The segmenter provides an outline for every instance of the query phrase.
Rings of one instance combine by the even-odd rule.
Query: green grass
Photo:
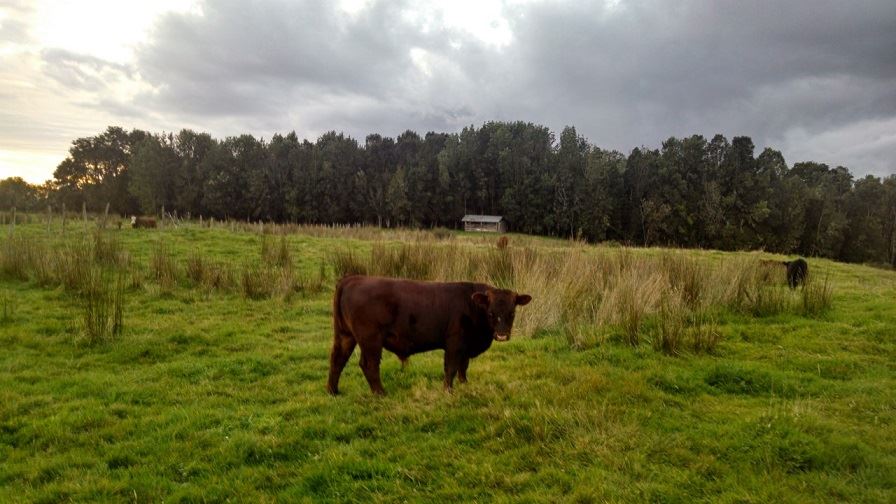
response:
[[[0,280],[4,311],[0,334],[0,501],[344,501],[715,502],[894,502],[896,490],[896,272],[810,259],[811,273],[830,284],[833,308],[817,315],[777,311],[761,316],[735,309],[713,312],[712,322],[721,339],[713,351],[664,353],[647,344],[631,347],[622,332],[610,328],[590,345],[570,345],[571,337],[558,327],[497,345],[470,364],[470,382],[443,393],[441,351],[414,356],[405,370],[391,354],[384,355],[383,376],[387,397],[371,397],[354,355],[340,382],[341,397],[324,394],[331,337],[332,266],[327,266],[325,287],[254,299],[239,292],[240,273],[248,264],[262,265],[263,238],[250,230],[188,227],[107,232],[142,272],[143,280],[125,289],[123,334],[105,344],[83,345],[78,293],[11,274]],[[384,239],[404,242],[418,238],[420,233],[334,230],[287,235],[288,255],[297,278],[317,278],[336,250],[350,249],[363,256]],[[203,274],[189,279],[186,265],[200,255],[205,263],[233,269],[233,288],[203,289]],[[47,237],[44,223],[18,225],[16,233],[55,247],[82,239],[77,233]],[[512,235],[509,245],[551,252],[581,244]],[[494,247],[494,237],[457,233],[449,240],[474,247]],[[721,263],[756,255],[693,250],[689,255]],[[149,264],[167,273],[169,256],[181,276],[161,286]],[[655,256],[664,250],[631,250],[635,257]],[[281,258],[280,239],[267,238],[276,255]],[[801,307],[799,290],[789,300]]]

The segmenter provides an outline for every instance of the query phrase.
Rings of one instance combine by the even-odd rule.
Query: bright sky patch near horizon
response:
[[[362,141],[369,132],[395,136],[405,130],[453,132],[489,120],[523,120],[545,125],[557,132],[570,124],[597,146],[626,152],[640,145],[658,148],[667,137],[697,134],[753,137],[758,152],[767,145],[782,150],[788,163],[809,160],[846,166],[857,176],[896,173],[896,10],[890,1],[799,0],[790,2],[640,1],[575,2],[530,0],[394,2],[370,0],[345,0],[338,2],[268,0],[249,7],[238,1],[79,2],[0,0],[0,178],[18,175],[35,184],[50,178],[75,138],[100,134],[109,124],[158,132],[191,128],[222,137],[246,132],[265,137],[294,130],[310,140],[329,130],[343,131]]]

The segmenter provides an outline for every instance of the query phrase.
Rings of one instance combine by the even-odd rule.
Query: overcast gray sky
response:
[[[556,132],[570,124],[595,145],[627,152],[638,145],[657,147],[669,136],[726,134],[751,136],[759,149],[768,145],[782,150],[788,163],[810,160],[849,167],[855,175],[896,173],[896,4],[892,1],[793,0],[772,2],[728,1],[490,1],[417,2],[346,0],[338,2],[310,1],[81,2],[0,0],[0,177],[20,176],[37,183],[50,177],[74,138],[98,134],[108,125],[172,132],[188,126],[221,137],[247,132],[267,138],[273,133],[293,131],[312,140],[327,130],[343,131],[362,141],[371,132],[394,136],[405,130],[452,132],[490,120],[521,120],[544,124]]]

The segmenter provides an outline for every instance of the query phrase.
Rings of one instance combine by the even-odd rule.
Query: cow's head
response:
[[[493,332],[494,339],[498,341],[505,341],[509,340],[515,315],[516,306],[528,305],[532,298],[528,295],[521,295],[509,290],[489,289],[485,292],[477,292],[472,295],[473,302],[486,312],[489,325]]]

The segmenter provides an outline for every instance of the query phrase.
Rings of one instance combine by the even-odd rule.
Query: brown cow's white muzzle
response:
[[[507,341],[511,335],[507,334],[503,334],[495,333],[494,335],[494,339],[498,341]]]

